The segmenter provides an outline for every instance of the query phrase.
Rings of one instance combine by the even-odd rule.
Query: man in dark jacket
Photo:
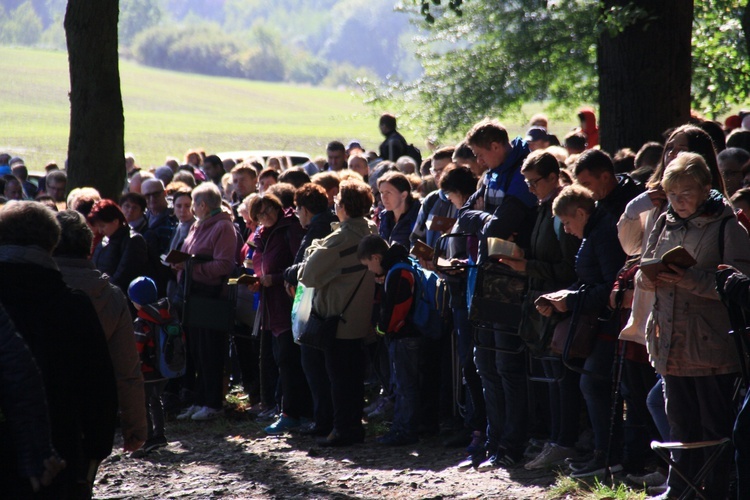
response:
[[[385,137],[385,141],[379,145],[379,158],[395,162],[402,156],[406,155],[407,151],[407,143],[404,137],[396,130],[397,126],[396,117],[388,112],[380,116],[379,127],[381,132]]]
[[[575,166],[576,182],[592,191],[598,207],[608,211],[617,221],[622,214],[628,202],[644,191],[644,187],[625,174],[616,176],[612,160],[606,152],[596,149],[590,149],[581,154]]]
[[[170,241],[178,222],[168,204],[165,187],[162,181],[158,179],[147,179],[142,185],[142,193],[146,200],[148,210],[147,214],[148,228],[142,233],[147,245],[150,264],[152,268],[150,275],[156,282],[160,298],[166,296],[166,286],[172,275],[170,268],[161,264],[161,255],[168,253]]]
[[[31,350],[41,370],[48,399],[53,444],[68,465],[51,485],[54,498],[89,497],[98,465],[112,451],[117,407],[117,395],[113,370],[103,331],[91,302],[82,292],[74,292],[67,287],[51,255],[60,237],[60,228],[52,211],[38,202],[10,202],[0,213],[0,300]],[[30,313],[39,309],[41,303],[44,314]]]
[[[478,264],[482,264],[488,259],[487,238],[513,239],[522,247],[527,246],[534,223],[537,201],[535,196],[530,193],[521,171],[522,163],[529,153],[528,145],[519,137],[510,142],[505,128],[495,120],[484,120],[474,125],[465,138],[480,164],[488,168],[483,178],[481,187],[466,203],[471,209],[461,213],[458,224],[458,230],[479,236]],[[484,348],[475,348],[475,363],[483,384],[488,424],[488,432],[485,446],[489,459],[481,463],[484,451],[472,455],[472,462],[482,468],[514,466],[522,459],[527,437],[527,403],[526,368],[524,355],[512,353],[523,351],[523,344],[519,337],[507,333],[507,325],[501,325],[499,316],[491,331],[483,333],[480,342]],[[500,353],[490,348],[504,349]]]
[[[315,239],[323,239],[333,231],[332,224],[338,223],[338,218],[328,208],[328,197],[324,188],[316,184],[308,183],[297,190],[295,196],[296,212],[302,225],[307,231],[301,242],[293,264],[284,273],[284,279],[291,287],[296,287],[298,282],[298,272],[303,263],[305,251]],[[314,422],[300,431],[304,434],[318,436],[327,436],[333,428],[333,403],[331,397],[330,381],[326,369],[324,351],[304,345],[300,345],[302,367],[312,394]]]

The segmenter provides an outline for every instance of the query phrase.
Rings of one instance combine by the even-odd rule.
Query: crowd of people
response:
[[[0,432],[3,482],[15,496],[74,497],[90,495],[99,462],[111,452],[118,414],[124,449],[139,458],[169,444],[164,420],[207,421],[223,415],[230,379],[247,397],[247,411],[267,423],[268,436],[294,432],[317,437],[319,447],[349,446],[366,441],[364,422],[383,419],[392,425],[373,445],[402,447],[441,434],[445,445],[466,448],[466,457],[457,468],[560,468],[576,479],[621,473],[628,482],[662,498],[677,498],[690,487],[680,472],[692,478],[703,465],[703,449],[675,452],[673,467],[659,461],[649,448],[650,441],[698,442],[731,437],[739,407],[741,359],[729,333],[732,308],[747,307],[750,269],[750,113],[741,113],[722,124],[696,117],[636,151],[602,151],[593,109],[579,112],[581,124],[558,141],[543,114],[533,117],[526,136],[513,139],[497,120],[485,119],[474,125],[458,145],[440,147],[424,156],[399,133],[395,116],[385,113],[378,124],[385,139],[377,151],[368,151],[357,141],[328,143],[325,157],[296,166],[287,158],[220,158],[196,149],[155,169],[139,168],[132,154],[126,158],[127,186],[119,200],[103,199],[93,186],[68,190],[65,171],[50,163],[45,176],[32,183],[23,159],[0,153],[2,192],[0,215],[0,350],[2,383]],[[437,273],[445,293],[439,330],[428,332],[414,319],[421,286],[417,270]],[[323,349],[299,341],[293,327],[294,300],[311,288],[311,307],[330,340]],[[155,361],[161,334],[174,325],[184,335],[187,356],[175,375]],[[728,497],[733,456],[727,450],[699,486],[707,499]],[[736,431],[737,494],[748,495],[748,442],[738,419]],[[230,302],[234,317],[195,322],[202,306]],[[481,281],[494,273],[509,277],[486,297]],[[522,283],[523,296],[519,304],[504,298],[510,283]],[[255,277],[231,290],[227,280],[245,275]],[[677,249],[689,254],[690,262],[667,260]],[[512,250],[498,254],[493,248],[498,238]]]

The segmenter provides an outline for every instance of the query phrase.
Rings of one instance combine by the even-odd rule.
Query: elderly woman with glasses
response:
[[[192,190],[193,211],[197,220],[190,228],[181,250],[197,257],[192,264],[192,275],[191,294],[208,297],[217,297],[221,295],[222,286],[237,264],[238,243],[236,230],[229,214],[222,211],[222,202],[220,190],[212,182],[206,182]],[[197,371],[197,403],[189,407],[179,415],[177,419],[209,420],[221,414],[223,399],[223,371],[228,339],[224,333],[209,329],[193,328],[187,331],[188,347]],[[183,264],[179,264],[172,267],[182,271]],[[183,282],[184,276],[180,273],[179,280]]]
[[[715,272],[718,264],[730,264],[746,274],[750,269],[750,251],[747,234],[737,220],[731,206],[719,191],[712,188],[712,175],[705,159],[700,154],[682,153],[667,166],[661,182],[669,204],[666,212],[659,217],[651,231],[643,258],[660,258],[669,250],[681,245],[695,260],[696,264],[686,269],[671,264],[652,280],[642,271],[638,274],[637,285],[656,292],[646,330],[649,356],[653,366],[663,378],[667,416],[673,441],[692,442],[731,437],[734,411],[732,400],[735,379],[740,369],[736,348],[728,333],[731,328],[727,310],[720,304],[715,279]],[[707,498],[725,498],[727,494],[728,474],[732,456],[726,452],[708,474],[703,493]],[[677,467],[689,477],[694,477],[705,461],[701,450],[684,450],[676,458]],[[667,496],[677,498],[688,487],[679,475],[670,470]]]

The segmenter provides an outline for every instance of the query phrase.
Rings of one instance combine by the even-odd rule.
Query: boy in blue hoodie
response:
[[[142,276],[135,279],[129,284],[128,295],[137,312],[134,322],[134,329],[137,349],[141,360],[141,368],[144,379],[145,398],[147,421],[147,439],[142,448],[133,453],[134,457],[142,457],[152,450],[167,446],[168,442],[164,434],[164,412],[161,399],[161,395],[169,381],[160,373],[156,347],[160,325],[167,323],[173,320],[170,312],[168,298],[158,299],[156,283],[150,278]]]

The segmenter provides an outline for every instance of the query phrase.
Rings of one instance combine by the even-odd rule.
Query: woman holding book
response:
[[[703,157],[692,153],[682,153],[664,171],[662,184],[669,203],[667,211],[658,218],[650,234],[643,259],[658,258],[678,246],[683,246],[697,263],[687,269],[671,264],[668,271],[658,272],[654,281],[640,271],[636,284],[656,293],[646,331],[650,360],[657,372],[663,376],[667,415],[671,430],[670,440],[686,442],[718,439],[731,436],[733,417],[732,399],[733,385],[739,369],[736,347],[727,333],[730,329],[728,313],[719,301],[714,274],[718,264],[729,264],[746,273],[750,270],[750,251],[747,234],[738,222],[731,207],[719,191],[712,189],[712,175]],[[704,495],[710,498],[723,498],[727,495],[728,474],[731,456],[727,453],[714,467],[706,480]],[[676,458],[681,470],[693,477],[703,463],[701,450],[683,451]],[[687,488],[684,481],[670,470],[667,495],[677,497]]]

